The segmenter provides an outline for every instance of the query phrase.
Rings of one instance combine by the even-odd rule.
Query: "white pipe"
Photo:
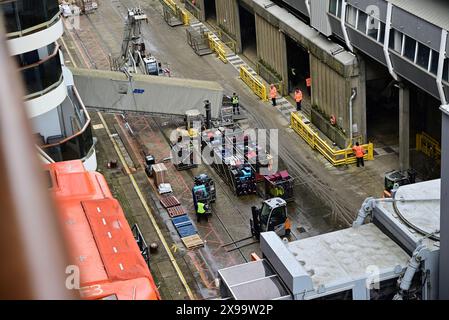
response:
[[[352,227],[356,228],[363,225],[368,215],[371,215],[373,210],[376,205],[377,200],[372,197],[370,197],[365,199],[360,209],[359,210],[356,220],[354,221]]]
[[[354,87],[352,90],[352,94],[349,101],[349,114],[350,138],[351,146],[353,143],[353,101],[355,98],[357,94],[357,91]]]
[[[438,67],[437,78],[436,80],[442,106],[443,106],[447,105],[447,101],[444,90],[442,82],[444,64],[444,60],[446,55],[446,47],[448,35],[448,31],[444,29],[442,29],[441,36],[440,48],[439,57]]]
[[[347,5],[345,0],[342,0],[341,6],[342,4],[342,8],[341,12],[342,12],[340,20],[342,30],[346,44],[350,51],[353,52],[353,47],[351,43],[347,32],[345,23],[346,17],[346,7]]]
[[[391,29],[392,7],[392,3],[388,2],[387,7],[387,12],[386,21],[385,32],[383,48],[384,53],[388,69],[391,76],[397,81],[399,81],[399,78],[395,71],[394,71],[390,56],[389,50],[388,46],[389,46],[390,33]]]
[[[411,287],[414,276],[418,270],[420,266],[422,261],[426,259],[429,252],[427,248],[424,244],[420,243],[414,251],[412,256],[409,261],[407,267],[403,276],[399,281],[399,291],[393,298],[393,300],[402,300],[405,293],[409,291]]]
[[[308,12],[309,14],[309,18],[311,15],[311,11],[310,4],[309,0],[305,0],[305,4]]]

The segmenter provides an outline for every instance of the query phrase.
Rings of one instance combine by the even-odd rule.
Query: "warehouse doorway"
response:
[[[255,17],[253,13],[249,9],[245,8],[242,4],[239,4],[239,14],[241,35],[242,51],[247,58],[255,63],[257,62],[257,49],[256,32]]]
[[[373,142],[376,148],[381,149],[382,154],[385,154],[397,152],[399,143],[399,90],[391,80],[389,76],[385,77],[375,78],[366,81],[366,111],[367,137],[368,141]]]
[[[309,55],[308,51],[294,40],[287,35],[286,36],[287,63],[288,69],[288,80],[286,84],[288,84],[288,92],[290,93],[294,92],[296,88],[299,88],[303,93],[305,97],[310,99],[310,94],[307,89],[306,84],[306,79],[310,77],[310,62]]]
[[[214,23],[216,23],[217,19],[216,8],[216,0],[204,0],[205,19],[206,21],[210,21]]]
[[[441,149],[441,112],[439,108],[441,104],[439,100],[413,85],[410,89],[410,144],[411,148],[410,153],[410,163],[411,167],[418,171],[419,177],[424,180],[438,179],[441,175],[441,159],[436,149]],[[416,145],[417,139],[417,135],[423,135],[423,146],[428,146],[427,154],[422,150],[418,150]]]
[[[390,74],[387,68],[368,56],[362,55],[365,62],[366,100],[366,112],[367,140],[374,143],[375,148],[383,155],[394,153],[398,153],[399,141],[399,89]]]

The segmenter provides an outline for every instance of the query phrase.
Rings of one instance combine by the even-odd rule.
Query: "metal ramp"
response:
[[[173,12],[173,10],[163,2],[162,1],[163,7],[163,13],[164,19],[169,26],[173,27],[181,25],[183,25],[183,23],[177,14]]]
[[[233,108],[231,100],[231,98],[227,96],[224,96],[223,101],[222,107],[220,111],[220,115],[221,125],[224,126],[229,126],[234,124],[233,117]]]
[[[272,268],[266,260],[255,261],[219,270],[218,271],[220,282],[220,289],[222,298],[237,300],[291,300],[292,296],[278,275],[274,272]]]
[[[201,56],[213,53],[213,52],[210,47],[207,31],[203,28],[199,28],[198,30],[191,26],[191,27],[187,28],[186,31],[187,38],[187,42],[192,48],[197,55]]]

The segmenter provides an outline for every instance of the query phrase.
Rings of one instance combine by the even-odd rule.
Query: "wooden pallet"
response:
[[[173,207],[167,208],[168,213],[170,217],[171,218],[172,218],[186,214],[187,214],[187,212],[183,206],[181,205],[177,206],[175,206]]]
[[[160,198],[160,202],[165,209],[172,207],[179,206],[180,204],[179,200],[174,196],[168,196]]]
[[[194,235],[182,238],[181,239],[184,244],[187,248],[188,249],[193,249],[197,248],[202,247],[204,246],[204,242],[197,233]]]

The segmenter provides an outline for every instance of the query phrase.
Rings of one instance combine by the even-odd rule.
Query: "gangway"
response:
[[[183,25],[183,23],[179,18],[172,10],[169,6],[165,5],[163,5],[163,13],[164,19],[169,26],[174,27],[176,26]]]
[[[201,56],[210,54],[214,51],[210,48],[208,35],[207,31],[203,28],[201,28],[198,30],[192,27],[190,27],[186,29],[187,38],[187,42],[192,48],[197,55]]]

